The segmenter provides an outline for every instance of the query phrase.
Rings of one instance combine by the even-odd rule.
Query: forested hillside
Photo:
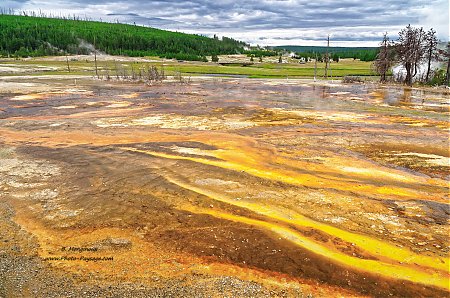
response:
[[[233,39],[224,37],[220,40],[201,36],[161,30],[147,27],[123,24],[78,20],[9,15],[0,15],[0,56],[13,56],[18,57],[73,54],[86,54],[91,52],[94,48],[102,52],[113,55],[142,56],[157,56],[189,60],[202,60],[206,55],[221,54],[232,54],[243,51],[244,43]]]
[[[331,57],[348,58],[360,59],[362,61],[371,61],[375,60],[378,52],[378,48],[372,47],[329,47],[328,49],[324,46],[280,46],[276,48],[294,52],[300,57],[309,57],[314,58],[316,54],[321,58],[326,52],[328,50],[331,56]]]

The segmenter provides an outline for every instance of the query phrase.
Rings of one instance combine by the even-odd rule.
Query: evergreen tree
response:
[[[96,36],[96,50],[113,55],[144,56],[158,56],[168,58],[174,58],[182,60],[193,60],[202,61],[204,56],[214,54],[235,54],[243,51],[244,43],[224,36],[221,40],[197,35],[172,32],[146,27],[114,23],[115,24],[79,20],[79,18],[63,19],[9,15],[0,15],[0,55],[6,56],[10,53],[21,57],[45,55],[85,54],[93,52],[94,36]]]
[[[333,61],[335,62],[339,62],[339,58],[340,60],[338,53],[334,53],[332,57]]]

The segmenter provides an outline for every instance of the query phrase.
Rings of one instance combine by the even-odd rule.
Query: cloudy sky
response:
[[[244,0],[193,0],[189,1],[169,0],[154,1],[150,0],[0,0],[0,7],[22,10],[32,10],[61,15],[76,15],[98,19],[133,23],[165,29],[211,36],[215,34],[228,36],[254,44],[265,45],[325,45],[326,35],[330,34],[333,46],[374,46],[378,44],[383,33],[387,31],[394,40],[399,30],[408,24],[422,26],[427,30],[432,27],[436,30],[440,39],[449,40],[449,0]]]

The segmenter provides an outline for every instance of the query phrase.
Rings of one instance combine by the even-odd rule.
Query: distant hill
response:
[[[359,59],[363,61],[374,61],[378,52],[378,47],[329,47],[329,52],[333,55],[337,55],[341,58],[350,58]],[[274,48],[279,49],[284,49],[284,50],[297,53],[300,57],[314,57],[315,54],[322,55],[327,52],[327,47],[323,46],[299,46],[287,45],[285,46],[278,46]]]
[[[186,60],[202,60],[204,55],[233,54],[243,51],[244,43],[224,36],[221,40],[197,35],[187,34],[134,25],[81,20],[8,15],[0,15],[0,56],[14,56],[19,57],[73,54],[87,54],[96,49],[102,52],[113,55],[140,56],[158,56],[168,58],[174,58]]]

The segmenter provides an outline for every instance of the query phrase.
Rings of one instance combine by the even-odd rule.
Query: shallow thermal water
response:
[[[195,80],[189,84],[168,83],[152,86],[86,80],[47,79],[38,80],[46,89],[30,90],[32,81],[14,83],[27,83],[26,93],[0,93],[0,267],[10,264],[38,272],[19,282],[13,269],[7,269],[0,281],[0,295],[49,295],[69,289],[76,291],[96,291],[102,295],[124,290],[153,296],[175,294],[181,296],[318,296],[409,296],[442,297],[449,294],[449,101],[446,92],[362,85],[323,84],[281,80],[215,79]],[[41,286],[51,280],[54,286]]]

